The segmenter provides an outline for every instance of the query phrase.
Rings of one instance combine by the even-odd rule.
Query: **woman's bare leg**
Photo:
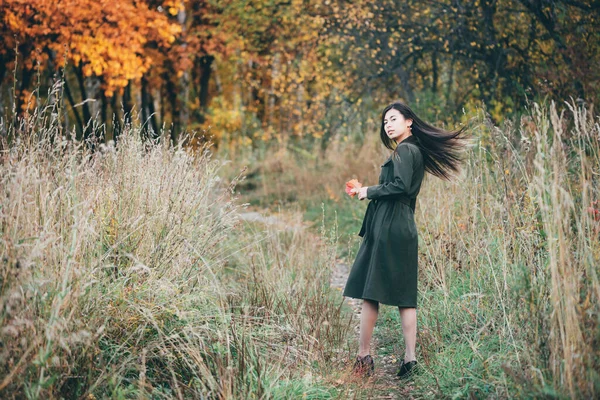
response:
[[[359,356],[364,357],[370,353],[370,344],[374,327],[378,316],[379,303],[371,300],[363,300],[360,325],[360,341]]]
[[[416,360],[415,350],[416,348],[416,337],[417,327],[416,308],[399,308],[401,319],[404,338],[406,349],[404,361],[407,362],[411,361]]]

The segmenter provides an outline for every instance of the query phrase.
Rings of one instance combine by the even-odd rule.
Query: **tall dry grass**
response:
[[[468,286],[459,291],[463,299],[472,299],[462,304],[473,316],[466,337],[473,328],[477,334],[469,338],[474,349],[484,342],[483,335],[496,334],[501,342],[499,349],[510,352],[508,356],[498,353],[501,368],[514,385],[512,394],[530,395],[534,393],[579,398],[595,397],[598,393],[600,357],[598,350],[600,287],[597,277],[600,264],[599,222],[589,208],[600,196],[598,177],[600,170],[600,123],[591,110],[568,103],[566,110],[559,113],[555,103],[545,107],[534,104],[530,114],[516,127],[509,125],[502,129],[487,125],[474,130],[474,139],[463,176],[454,184],[435,183],[427,186],[420,203],[419,219],[423,221],[426,262],[423,271],[429,285],[447,294],[453,291],[452,284],[468,278]],[[479,311],[488,307],[496,307],[495,319],[485,321],[492,314]],[[494,364],[494,353],[482,357],[490,364]]]
[[[594,398],[600,393],[600,328],[599,324],[600,300],[600,205],[600,119],[591,106],[585,107],[574,103],[552,104],[533,104],[520,120],[498,128],[487,122],[484,114],[473,115],[469,123],[470,141],[461,175],[450,183],[426,176],[417,206],[416,220],[420,233],[420,272],[419,355],[428,370],[417,381],[414,394],[418,396],[534,397]],[[366,185],[376,184],[380,164],[390,154],[379,145],[376,129],[372,129],[361,146],[342,140],[332,143],[324,157],[315,158],[284,148],[270,154],[257,169],[250,201],[300,202],[310,209],[325,201],[342,222],[341,242],[349,248],[349,263],[359,244],[357,234],[366,204],[345,197],[343,190],[345,180],[357,178]],[[401,332],[399,324],[389,332],[398,338]],[[384,312],[383,321],[396,318]]]
[[[52,103],[22,122],[19,136],[13,128],[10,145],[4,140],[0,166],[0,398],[279,398],[303,395],[329,397],[338,392],[325,382],[331,363],[343,356],[349,318],[341,311],[339,299],[331,296],[327,280],[335,255],[335,238],[326,232],[319,239],[302,229],[285,230],[242,222],[238,216],[243,207],[234,191],[237,180],[225,181],[218,175],[225,162],[215,159],[207,149],[195,153],[165,145],[143,143],[139,127],[129,126],[118,142],[91,152],[86,145],[61,138]]]

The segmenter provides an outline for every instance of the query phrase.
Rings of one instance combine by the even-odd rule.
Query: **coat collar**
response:
[[[401,142],[398,144],[390,157],[381,165],[382,167],[390,162],[391,162],[393,155],[397,150],[397,146],[398,146],[403,143],[409,143],[417,145],[418,143],[418,141],[414,135],[410,135],[410,136],[406,138]]]
[[[407,143],[417,143],[417,140],[413,133],[411,135],[406,138],[401,142],[397,145],[399,145],[406,142]]]

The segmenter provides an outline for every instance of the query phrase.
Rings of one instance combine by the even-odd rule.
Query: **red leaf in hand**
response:
[[[358,193],[358,191],[362,186],[362,185],[357,179],[353,179],[347,182],[346,181],[346,186],[345,190],[347,194],[353,197]]]

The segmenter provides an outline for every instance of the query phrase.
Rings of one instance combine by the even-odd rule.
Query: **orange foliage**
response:
[[[149,47],[166,48],[172,44],[181,31],[180,26],[169,21],[167,16],[156,10],[150,10],[145,2],[132,0],[5,0],[1,8],[0,26],[3,30],[3,45],[0,45],[0,55],[5,58],[16,47],[15,38],[21,44],[20,49],[26,68],[32,69],[35,58],[34,48],[43,49],[43,58],[48,60],[48,55],[55,57],[55,66],[64,66],[64,57],[60,57],[66,52],[68,62],[81,67],[84,75],[102,77],[103,87],[107,96],[112,96],[115,90],[125,87],[129,80],[138,80],[149,69],[153,62],[147,50]],[[42,61],[41,68],[47,64]]]

